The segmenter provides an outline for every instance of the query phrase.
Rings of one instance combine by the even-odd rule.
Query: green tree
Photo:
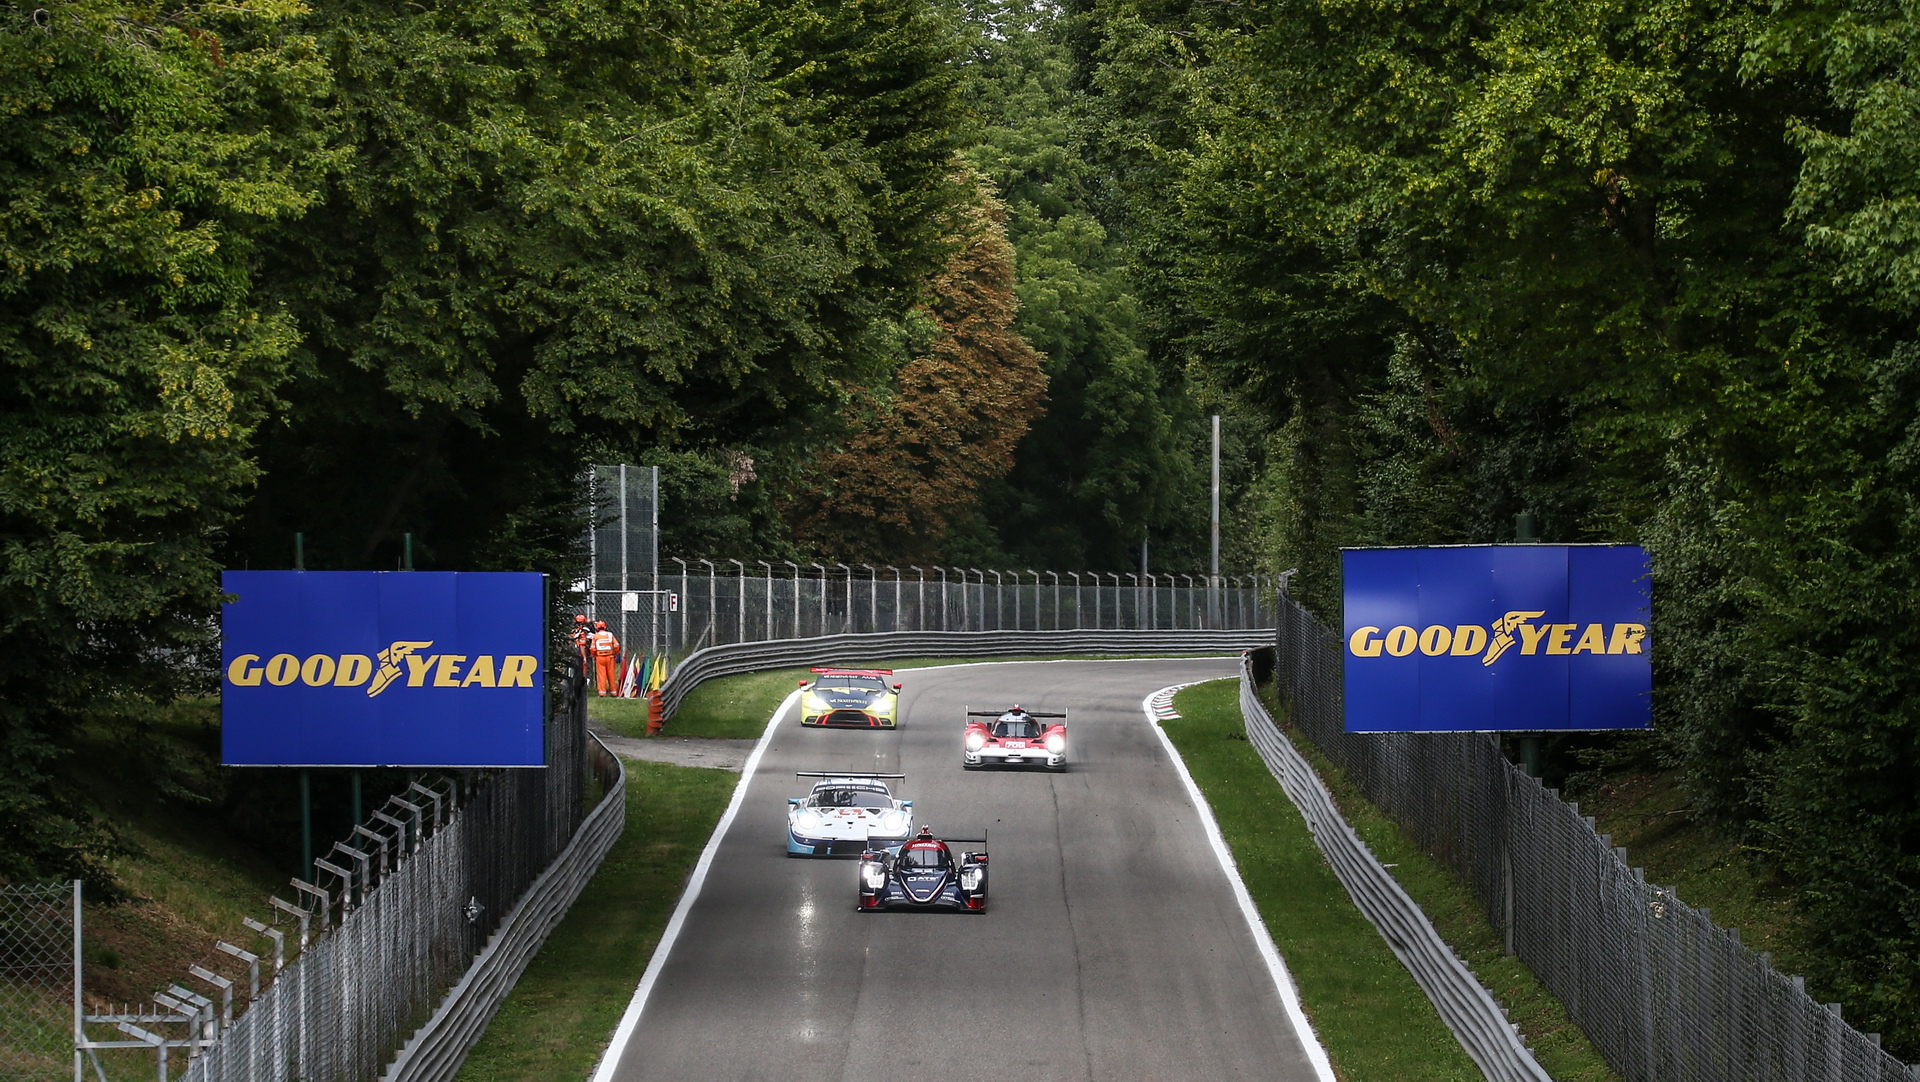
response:
[[[197,684],[196,656],[210,645],[205,622],[218,601],[218,546],[256,477],[250,442],[272,412],[300,334],[293,319],[260,287],[260,252],[266,237],[311,206],[328,154],[315,108],[328,76],[313,43],[291,23],[297,6],[268,0],[181,5],[163,13],[106,0],[83,0],[40,8],[0,7],[0,282],[0,774],[0,877],[97,874],[103,834],[56,780],[59,756],[84,718],[129,713]]]

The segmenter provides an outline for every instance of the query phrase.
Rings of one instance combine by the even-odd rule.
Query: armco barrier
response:
[[[426,1023],[418,1029],[381,1077],[382,1082],[446,1082],[454,1077],[497,1010],[551,932],[559,924],[624,829],[626,776],[618,761],[595,736],[589,752],[596,775],[613,779],[596,807],[588,815],[569,844],[532,885]]]
[[[691,654],[672,672],[661,688],[664,711],[669,720],[688,692],[706,680],[742,673],[797,666],[859,665],[899,658],[930,657],[987,657],[1032,654],[1090,655],[1235,651],[1271,644],[1274,629],[1182,630],[1073,629],[1054,631],[917,632],[833,635],[816,638],[759,641],[709,647]]]
[[[1240,703],[1248,739],[1306,820],[1313,837],[1359,910],[1379,929],[1392,950],[1434,1004],[1441,1017],[1490,1082],[1548,1082],[1550,1077],[1537,1063],[1492,996],[1442,940],[1424,914],[1344,820],[1317,774],[1280,731],[1256,693],[1250,658],[1242,660]]]

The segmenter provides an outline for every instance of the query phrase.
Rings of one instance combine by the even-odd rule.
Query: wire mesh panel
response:
[[[1507,761],[1492,735],[1465,733],[1350,734],[1344,731],[1341,645],[1331,632],[1291,599],[1277,595],[1275,683],[1290,719],[1379,806],[1469,887],[1511,948],[1561,1000],[1610,1064],[1631,1082],[1793,1082],[1811,1078],[1852,1082],[1913,1082],[1920,1074],[1881,1050],[1877,1038],[1845,1026],[1837,1007],[1813,1002],[1799,978],[1787,977],[1669,889],[1648,883],[1576,808]]]
[[[77,883],[0,885],[0,1079],[40,1080],[72,1074],[72,1016],[71,995],[75,945],[73,920],[78,888]]]
[[[663,587],[659,569],[658,544],[658,467],[617,464],[590,467],[587,492],[592,514],[588,542],[589,569],[583,599],[589,618],[606,623],[628,653],[656,654],[666,649],[673,600],[671,587]]]

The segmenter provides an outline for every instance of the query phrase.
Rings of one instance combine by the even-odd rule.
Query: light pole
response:
[[[684,649],[687,644],[686,623],[686,616],[688,607],[687,596],[688,577],[687,572],[687,561],[677,557],[669,557],[680,565],[680,591],[678,597],[678,604],[680,619],[680,628],[679,645]]]
[[[737,604],[737,635],[736,642],[745,642],[744,627],[746,605],[745,576],[745,566],[743,562],[737,559],[728,558],[728,562],[734,563],[738,569]]]
[[[709,573],[709,603],[707,632],[714,632],[717,636],[717,598],[715,564],[711,560],[702,558],[695,561],[705,564]]]
[[[843,631],[851,631],[853,624],[852,608],[853,598],[852,587],[853,583],[852,568],[844,563],[836,562],[833,566],[840,568],[845,574],[845,613],[843,623]]]
[[[792,570],[793,586],[793,630],[791,638],[801,638],[800,623],[800,615],[799,564],[789,560],[781,560]]]
[[[1081,578],[1080,573],[1068,572],[1069,576],[1074,580],[1076,603],[1075,609],[1076,621],[1076,630],[1082,626]]]
[[[1178,576],[1185,581],[1187,589],[1186,604],[1176,607],[1176,613],[1181,609],[1187,609],[1191,610],[1193,607],[1193,577],[1184,573]]]
[[[1147,582],[1147,590],[1148,610],[1150,614],[1150,626],[1154,629],[1159,629],[1157,597],[1157,576],[1150,574],[1143,575]]]
[[[772,607],[773,609],[771,563],[763,560],[756,560],[764,569],[764,579],[765,583],[764,592],[766,618],[765,623],[765,640],[773,640],[773,622]]]
[[[820,563],[810,563],[820,572],[820,634],[824,636],[827,632],[827,602],[826,598],[827,588],[827,568]]]

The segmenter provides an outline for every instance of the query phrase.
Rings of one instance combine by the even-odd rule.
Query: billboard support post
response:
[[[302,769],[299,773],[299,792],[302,848],[301,855],[302,878],[311,881],[313,868],[313,839],[311,801],[311,785],[310,772]]]
[[[1529,777],[1541,778],[1542,738],[1537,732],[1518,735],[1517,748],[1521,767]],[[1515,516],[1515,536],[1518,543],[1537,543],[1536,520],[1531,512],[1523,511]]]

